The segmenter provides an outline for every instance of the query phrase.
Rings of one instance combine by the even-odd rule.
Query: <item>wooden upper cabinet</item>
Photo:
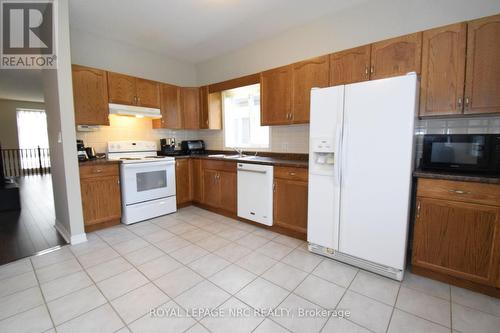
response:
[[[289,124],[292,119],[292,77],[293,69],[292,65],[289,65],[262,72],[261,75],[261,123],[263,126],[268,125],[276,125]]]
[[[420,116],[461,114],[463,109],[465,74],[467,28],[465,23],[460,23],[423,32],[421,89],[420,108]]]
[[[421,59],[421,51],[422,33],[419,32],[379,42],[372,44],[370,76],[371,80],[395,76],[404,75],[410,72],[420,73]]]
[[[330,55],[330,86],[334,86],[359,82],[369,80],[370,76],[369,70],[370,68],[370,64],[371,44],[335,53]]]
[[[162,118],[153,120],[153,128],[181,129],[182,127],[181,111],[180,98],[180,89],[182,88],[173,85],[165,84],[161,84],[160,89],[160,107]]]
[[[199,97],[200,95],[200,129],[215,129],[219,130],[222,129],[222,93],[221,91],[209,93],[209,86],[204,86],[200,88]]]
[[[499,263],[498,256],[500,214],[500,208],[490,206],[428,198],[417,198],[417,209],[414,233],[412,265],[417,266],[474,282],[498,287],[496,267]]]
[[[143,79],[139,78],[136,78],[136,87],[137,105],[139,106],[153,108],[160,108],[160,86],[158,82]]]
[[[135,105],[136,101],[136,78],[118,73],[108,72],[108,81],[109,101],[110,103],[130,105]]]
[[[493,16],[473,21],[468,23],[468,35],[466,77],[465,100],[465,114],[488,113],[496,113],[500,112],[500,15]]]
[[[199,88],[193,87],[182,87],[181,90],[181,108],[183,128],[188,129],[200,129],[200,105]]]
[[[292,123],[305,123],[309,122],[310,108],[310,92],[313,87],[323,88],[329,86],[329,61],[328,56],[323,56],[293,64],[293,98]]]
[[[72,71],[73,89],[75,116],[75,121],[77,125],[109,125],[108,91],[107,84],[107,75],[106,71],[76,65],[72,65]]]

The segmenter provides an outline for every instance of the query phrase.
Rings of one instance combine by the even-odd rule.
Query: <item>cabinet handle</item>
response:
[[[455,190],[451,189],[450,191],[449,189],[449,192],[462,195],[465,194],[470,194],[471,192],[460,190]]]
[[[462,107],[462,98],[460,97],[459,96],[458,100],[457,104],[458,102],[458,108],[461,109]]]
[[[140,104],[140,97],[137,97],[137,104]]]
[[[365,74],[368,79],[369,76],[369,67],[367,64],[365,67]]]
[[[373,74],[375,72],[374,69],[374,65],[372,65],[370,69],[370,73]]]
[[[420,216],[420,211],[421,205],[419,200],[417,203],[417,215],[416,213],[417,220]]]
[[[101,173],[102,171],[102,169],[96,169],[95,172],[97,173]]]
[[[134,104],[137,104],[137,96],[134,96]]]
[[[276,192],[276,183],[273,183],[273,192]]]
[[[294,172],[289,172],[290,177],[291,176],[295,176],[297,174]]]
[[[467,97],[465,99],[465,108],[468,109],[470,104],[470,99],[471,98]]]

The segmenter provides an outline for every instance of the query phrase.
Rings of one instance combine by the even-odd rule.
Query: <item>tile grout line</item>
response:
[[[393,316],[394,312],[396,308],[396,304],[398,299],[401,288],[401,283],[399,283],[398,289],[395,300],[394,301],[394,305],[392,307],[391,316],[390,314],[389,320],[387,324],[387,327],[385,331],[387,333],[389,329]]]
[[[45,308],[48,314],[52,324],[54,331],[56,326],[53,318],[48,306],[48,302],[46,301],[45,296],[42,291],[40,281],[39,283],[38,277],[36,274],[33,263],[30,258],[30,262],[32,266],[37,283],[38,288],[43,300]]]

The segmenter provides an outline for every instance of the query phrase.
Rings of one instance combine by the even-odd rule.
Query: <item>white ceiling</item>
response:
[[[193,64],[199,63],[307,23],[324,15],[358,4],[368,0],[141,0],[70,0],[70,26],[76,29],[99,35],[105,38],[126,43],[135,47],[151,51]],[[43,101],[43,94],[40,71],[31,70],[2,70],[0,74],[0,98],[33,101]]]
[[[70,0],[70,24],[72,28],[98,34],[109,39],[125,42],[134,46],[166,55],[173,58],[195,64],[242,47],[304,24],[326,14],[354,5],[367,0],[149,0],[145,1],[133,0]]]
[[[0,71],[0,99],[5,99],[38,102],[42,102],[44,101],[41,71],[32,69],[28,70],[5,69]]]

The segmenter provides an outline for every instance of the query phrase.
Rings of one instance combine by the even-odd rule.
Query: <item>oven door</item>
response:
[[[176,195],[175,172],[175,161],[154,161],[156,162],[132,163],[125,163],[121,165],[122,195],[122,199],[126,205],[129,205],[172,196]]]

